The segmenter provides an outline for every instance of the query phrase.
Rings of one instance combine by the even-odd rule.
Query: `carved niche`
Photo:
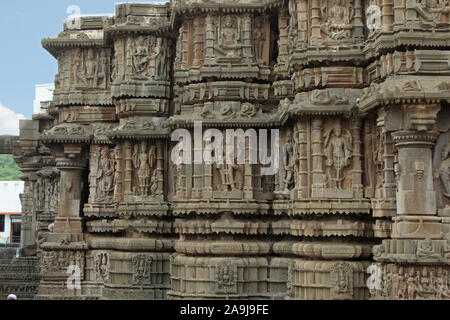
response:
[[[94,256],[95,274],[95,279],[97,282],[101,282],[105,283],[109,282],[110,278],[109,269],[110,271],[110,254],[106,252],[100,252],[102,253],[98,253]]]
[[[364,174],[365,196],[369,198],[382,198],[382,189],[385,183],[384,171],[385,165],[385,161],[384,150],[386,142],[386,133],[382,133],[380,128],[376,126],[375,120],[371,119],[366,119],[364,126]]]
[[[154,80],[167,80],[170,72],[170,64],[166,62],[171,58],[171,40],[161,37],[140,35],[139,37],[128,38],[126,48],[128,78],[139,80],[148,80],[151,78]],[[114,69],[118,70],[121,66],[115,66]]]
[[[158,182],[159,182],[157,163],[157,147],[149,142],[147,141],[143,141],[134,143],[132,156],[133,170],[133,192],[135,196],[153,196],[160,195],[162,191],[159,188]]]
[[[353,299],[353,266],[349,263],[344,262],[340,262],[335,264],[331,267],[330,274],[331,298],[335,300],[349,300]]]
[[[226,163],[226,151],[224,149],[223,164],[214,164],[213,186],[213,190],[217,191],[216,195],[220,196],[220,194],[226,194],[230,192],[240,195],[243,189],[244,185],[244,173],[245,169],[243,164],[238,164],[239,154],[239,150],[235,150],[234,155],[235,159],[233,164],[229,163]]]
[[[216,281],[215,286],[215,290],[217,294],[237,294],[238,289],[237,286],[237,278],[238,276],[237,265],[231,262],[224,262],[216,265],[215,279]]]
[[[347,177],[347,168],[352,164],[353,150],[353,139],[350,131],[344,128],[343,128],[340,118],[329,122],[324,134],[324,149],[327,184],[328,188],[333,189],[345,189],[349,187],[344,184]]]
[[[73,89],[95,88],[102,89],[108,89],[111,77],[110,67],[111,61],[111,50],[106,48],[102,49],[92,48],[77,48],[72,51],[71,55],[70,74],[70,88]],[[56,86],[60,87],[61,79]],[[61,77],[60,73],[57,77]]]
[[[66,251],[63,250],[59,251],[43,251],[41,259],[41,275],[58,274],[67,274],[67,271],[70,266],[77,266],[83,274],[85,265],[84,257],[84,253],[81,251]]]
[[[103,203],[108,204],[112,202],[114,198],[114,193],[117,177],[116,162],[116,153],[114,147],[104,146],[91,146],[91,161],[90,186],[91,190],[90,195],[90,203]]]
[[[132,258],[132,261],[133,285],[152,285],[151,276],[151,271],[152,259],[150,256],[142,255],[137,255]]]
[[[232,60],[239,60],[242,58],[244,45],[243,44],[243,34],[242,30],[243,24],[242,17],[238,16],[230,15],[220,17],[217,21],[216,30],[217,33],[215,50],[219,61]]]
[[[355,13],[353,1],[345,0],[321,0],[320,19],[322,35],[324,39],[341,41],[351,39],[353,34],[353,20]]]
[[[254,18],[253,37],[253,50],[255,59],[258,64],[268,65],[269,61],[271,33],[270,32],[270,25],[268,22],[267,17],[263,16],[258,16]]]
[[[58,211],[59,201],[59,180],[60,174],[57,169],[51,168],[53,169],[43,169],[37,173],[38,178],[35,189],[36,209],[38,211],[42,211],[48,213],[55,213]]]
[[[278,175],[277,190],[276,192],[280,198],[281,197],[289,198],[290,192],[297,185],[297,181],[299,169],[298,164],[299,155],[298,150],[297,136],[294,137],[292,129],[288,129],[285,134],[284,141],[281,147],[281,162],[280,171]]]

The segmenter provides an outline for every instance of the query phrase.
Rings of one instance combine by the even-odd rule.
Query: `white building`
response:
[[[18,243],[20,242],[21,222],[21,217],[22,209],[19,195],[24,191],[24,181],[14,181],[12,182],[0,182],[0,244],[11,243],[13,242]]]
[[[33,110],[34,114],[46,113],[45,112],[44,108],[45,109],[49,102],[51,102],[53,98],[53,94],[54,90],[55,89],[54,84],[40,84],[35,86],[35,99],[33,102]]]

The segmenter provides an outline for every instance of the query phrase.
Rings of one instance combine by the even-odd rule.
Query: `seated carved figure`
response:
[[[241,28],[239,22],[234,21],[232,17],[228,15],[225,17],[223,26],[218,34],[218,44],[214,47],[220,54],[229,58],[240,58],[242,55],[242,49],[243,47],[241,43]]]
[[[450,6],[448,0],[421,0],[420,3],[414,2],[416,1],[411,2],[414,9],[418,12],[419,16],[423,18],[422,24],[425,26],[439,26],[445,24],[441,22],[442,14],[450,12]]]
[[[324,18],[325,24],[322,25],[322,31],[329,36],[332,40],[338,40],[349,39],[351,36],[353,26],[352,25],[352,21],[354,14],[354,10],[351,4],[346,4],[346,1],[342,0],[328,0],[328,6],[322,6],[322,17]]]
[[[417,251],[417,255],[418,259],[423,260],[435,260],[441,258],[440,254],[435,252],[432,240],[430,239],[425,239],[427,240],[420,241],[418,242]]]

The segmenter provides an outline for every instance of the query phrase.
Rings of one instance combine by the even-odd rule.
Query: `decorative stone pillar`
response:
[[[215,36],[214,17],[210,14],[208,14],[205,20],[206,26],[205,25],[206,30],[205,53],[205,63],[212,63],[212,59],[214,58],[214,48]]]
[[[319,118],[311,120],[312,130],[312,160],[313,164],[312,179],[312,197],[320,197],[324,187],[323,155],[322,149],[323,141],[322,133],[323,129],[323,119]]]
[[[364,28],[365,26],[363,18],[363,12],[362,1],[360,0],[355,0],[354,3],[355,16],[354,17],[354,37],[356,41],[364,41]]]
[[[160,195],[165,193],[164,188],[165,190],[164,183],[164,154],[164,142],[162,141],[157,141],[157,168],[158,172],[157,174],[158,178],[158,182],[157,195]]]
[[[21,178],[24,182],[24,192],[20,196],[22,207],[22,215],[21,238],[21,250],[26,250],[34,248],[36,245],[35,226],[36,222],[36,218],[35,214],[33,214],[35,206],[33,199],[35,181],[30,181],[30,174],[22,174]]]
[[[124,194],[125,196],[130,195],[132,195],[132,174],[133,170],[132,157],[132,145],[131,141],[128,140],[124,142],[125,159],[125,167],[124,188]]]
[[[298,33],[299,34],[298,38],[298,42],[300,46],[300,47],[304,47],[307,45],[308,39],[308,1],[306,0],[300,0],[298,4],[298,24],[299,28]]]
[[[382,30],[385,31],[391,31],[393,30],[394,18],[394,13],[393,8],[394,4],[394,0],[382,0],[382,18],[381,16],[382,22]]]
[[[120,145],[117,145],[115,150],[116,164],[116,175],[117,179],[114,192],[114,201],[118,204],[121,200],[122,202],[123,192],[123,151],[122,144],[118,144]]]
[[[320,0],[312,0],[311,7],[311,42],[315,43],[316,42],[321,39],[320,12]]]
[[[362,168],[362,164],[361,157],[362,159],[361,148],[361,136],[362,120],[359,118],[354,118],[352,125],[353,150],[353,170],[352,170],[354,195],[355,198],[362,198],[363,196],[362,174],[363,174]]]
[[[298,129],[297,136],[298,134],[299,170],[299,176],[298,195],[298,199],[307,198],[309,193],[308,187],[309,183],[308,178],[308,120],[300,120],[297,125]]]
[[[381,245],[374,247],[373,252],[378,276],[383,280],[371,290],[372,299],[443,299],[447,294],[439,282],[446,283],[448,275],[448,252],[449,248],[447,240],[443,240],[441,218],[437,216],[436,195],[433,178],[432,161],[432,151],[437,135],[435,124],[437,114],[440,109],[440,105],[431,104],[427,105],[406,105],[398,109],[391,107],[393,113],[402,118],[392,117],[392,124],[399,121],[398,128],[392,135],[397,153],[395,169],[397,180],[397,215],[393,218],[392,239],[383,241]],[[401,287],[408,288],[402,291]]]
[[[433,186],[432,165],[432,150],[436,137],[435,133],[408,131],[400,131],[393,134],[395,145],[398,150],[398,163],[396,167],[396,173],[398,177],[397,208],[397,217],[394,218],[394,224],[392,237],[399,239],[441,239],[441,224],[436,211],[436,193]]]
[[[405,20],[405,0],[394,0],[394,31],[398,30],[399,28],[403,27]]]
[[[87,167],[87,160],[79,158],[82,150],[82,146],[76,145],[64,145],[64,151],[66,157],[56,159],[56,166],[61,171],[59,209],[58,214],[55,220],[54,233],[57,234],[73,234],[82,235],[83,231],[82,222],[80,215],[82,208],[82,195],[84,186],[83,175],[84,171]]]
[[[204,41],[203,29],[204,27],[204,18],[202,17],[197,17],[195,18],[194,19],[194,56],[193,65],[195,66],[199,66],[201,65],[203,61],[204,45],[203,41]]]

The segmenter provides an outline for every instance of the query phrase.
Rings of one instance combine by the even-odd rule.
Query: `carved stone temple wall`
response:
[[[43,45],[58,61],[54,98],[47,112],[22,123],[21,137],[14,147],[24,182],[22,255],[40,257],[41,281],[37,299],[281,299],[302,300],[449,299],[450,293],[450,5],[445,1],[397,0],[269,0],[229,1],[178,0],[167,4],[117,3],[114,17],[82,17],[77,26],[67,23],[57,38],[43,39]],[[177,130],[197,136],[196,122],[201,121],[203,132],[224,133],[236,129],[272,132],[268,144],[255,146],[250,138],[242,140],[245,162],[235,165],[200,162],[185,164],[172,161],[178,150],[170,135]],[[263,174],[267,166],[250,161],[253,155],[277,145],[279,137],[279,169],[271,175]],[[192,156],[208,148],[214,139],[208,137],[188,143]],[[65,285],[78,276],[81,281],[77,289]]]

